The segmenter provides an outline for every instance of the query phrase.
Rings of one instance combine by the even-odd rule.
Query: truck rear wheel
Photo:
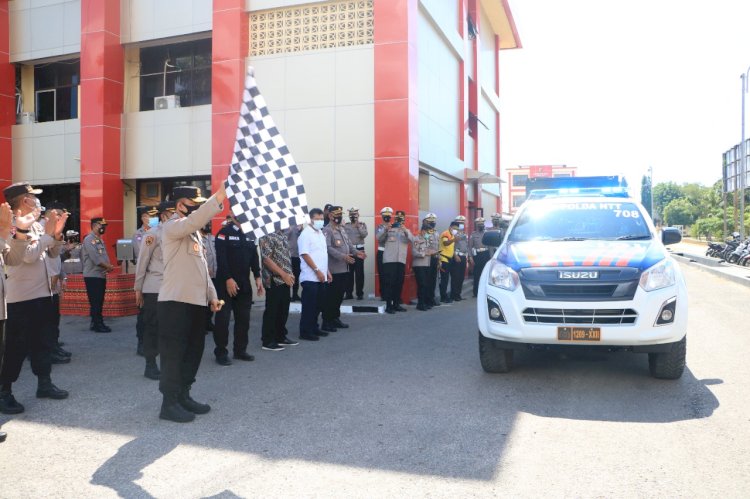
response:
[[[653,353],[649,353],[649,367],[651,375],[655,378],[662,379],[679,379],[683,373],[686,363],[686,336],[682,340],[674,344],[669,352]]]
[[[500,347],[497,341],[483,336],[480,331],[479,336],[479,348],[480,360],[483,370],[488,373],[506,373],[510,371],[512,367],[513,357],[513,350]]]

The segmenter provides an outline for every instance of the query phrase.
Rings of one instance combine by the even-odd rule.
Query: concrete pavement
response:
[[[745,325],[750,290],[689,267],[684,268],[690,292],[688,367],[682,379],[674,382],[650,379],[645,356],[629,354],[525,354],[517,356],[518,367],[508,375],[485,375],[479,365],[473,299],[425,313],[414,310],[394,316],[372,315],[346,317],[353,327],[314,344],[306,343],[282,352],[258,352],[259,314],[252,315],[255,361],[221,368],[212,361],[210,337],[193,396],[212,405],[213,410],[187,426],[158,420],[159,397],[156,384],[142,377],[143,360],[134,355],[134,319],[113,321],[115,333],[100,336],[85,331],[86,321],[66,318],[63,336],[74,356],[73,364],[54,368],[54,380],[73,394],[67,401],[36,400],[31,372],[26,366],[14,393],[28,411],[19,417],[0,416],[8,440],[0,446],[0,497],[452,497],[677,497],[744,497],[750,489],[750,400],[750,348]],[[298,316],[292,315],[289,328],[295,332]]]

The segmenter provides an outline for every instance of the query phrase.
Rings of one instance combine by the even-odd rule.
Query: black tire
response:
[[[486,337],[479,333],[479,348],[480,362],[484,371],[488,373],[507,373],[512,369],[513,359],[513,350],[500,347],[497,341]]]
[[[686,336],[678,342],[673,344],[671,351],[667,352],[649,354],[649,367],[651,375],[655,378],[660,379],[668,379],[672,380],[679,379],[683,373],[686,363]]]

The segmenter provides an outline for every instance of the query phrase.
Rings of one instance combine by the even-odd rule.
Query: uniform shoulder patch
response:
[[[219,233],[216,237],[216,239],[223,240],[225,240],[225,235],[221,233]]]
[[[145,238],[145,243],[148,247],[149,246],[153,244],[155,239],[154,236],[150,235]]]

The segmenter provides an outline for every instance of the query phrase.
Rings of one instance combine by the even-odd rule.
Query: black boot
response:
[[[38,386],[36,394],[36,398],[47,398],[59,400],[67,398],[69,394],[67,391],[60,389],[53,384],[49,376],[38,376]]]
[[[23,413],[25,409],[23,405],[17,402],[10,390],[0,391],[0,413],[7,414],[18,414]]]
[[[211,408],[208,404],[203,404],[198,402],[194,400],[190,397],[190,388],[188,387],[182,390],[178,396],[178,401],[182,408],[195,414],[205,414],[209,412]]]
[[[137,344],[136,354],[143,357],[145,356],[144,351],[143,340],[139,338]]]
[[[175,422],[184,423],[193,421],[195,419],[195,415],[191,412],[186,410],[178,403],[176,395],[168,395],[164,394],[163,401],[160,413],[159,418]]]
[[[160,380],[160,371],[156,361],[155,357],[151,357],[146,359],[146,364],[144,374],[145,377],[154,380]]]
[[[51,363],[55,365],[71,363],[71,358],[60,354],[56,351],[53,351],[50,357]]]
[[[109,327],[104,324],[103,321],[96,321],[95,323],[94,321],[92,328],[90,329],[96,333],[108,333],[112,331]]]
[[[58,342],[58,346],[55,350],[55,354],[66,357],[72,357],[72,353],[62,348]]]
[[[387,301],[385,312],[389,314],[395,314],[396,312],[392,303],[393,302]]]
[[[7,436],[8,435],[4,432],[0,432],[0,443],[4,442],[6,440]]]

